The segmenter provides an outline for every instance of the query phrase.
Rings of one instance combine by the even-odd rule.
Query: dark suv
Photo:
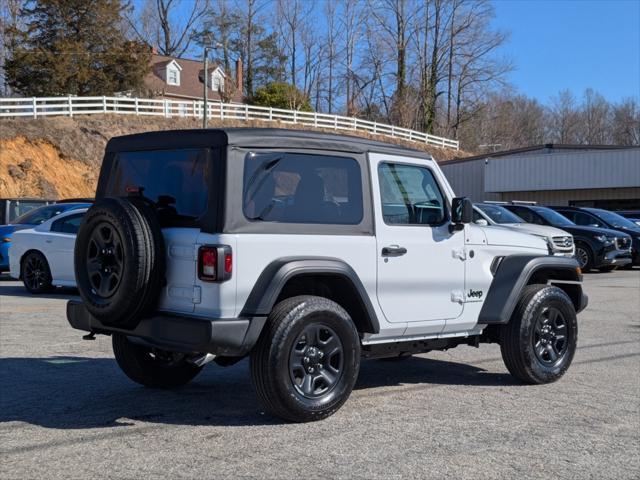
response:
[[[640,265],[640,225],[635,224],[634,222],[616,213],[601,209],[593,208],[566,206],[550,207],[563,215],[578,225],[583,226],[597,227],[610,229],[630,235],[632,239],[632,247],[631,249],[633,265]]]
[[[552,209],[534,204],[514,203],[502,205],[529,223],[552,226],[567,231],[573,235],[576,248],[576,258],[583,271],[588,271],[594,267],[602,271],[610,271],[618,267],[622,267],[631,263],[631,237],[624,233],[614,230],[596,227],[578,225],[559,213]]]

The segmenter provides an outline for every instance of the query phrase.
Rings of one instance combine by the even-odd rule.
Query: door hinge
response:
[[[463,304],[464,302],[464,293],[461,291],[456,290],[451,292],[451,301],[455,303]]]
[[[453,258],[457,258],[463,261],[467,259],[466,250],[465,248],[462,248],[458,249],[454,249],[452,250],[452,254]]]

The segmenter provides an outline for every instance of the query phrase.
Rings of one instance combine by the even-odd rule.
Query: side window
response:
[[[77,234],[82,218],[84,214],[77,214],[75,215],[71,215],[55,221],[53,222],[51,227],[51,231],[55,232],[71,234]]]
[[[572,220],[577,224],[583,226],[590,226],[603,227],[602,223],[595,217],[589,214],[582,212],[575,212],[575,219]]]
[[[560,210],[559,213],[575,223],[577,223],[576,220],[576,212],[572,211],[570,211]]]
[[[525,222],[530,223],[537,223],[534,216],[533,212],[525,208],[519,207],[512,207],[509,209],[513,212],[525,221]]]
[[[379,177],[382,206],[382,212],[385,223],[391,225],[438,225],[446,220],[446,212],[444,204],[444,197],[431,170],[425,167],[401,164],[383,163],[379,167]]]
[[[479,220],[483,219],[483,218],[474,208],[473,213],[473,221],[474,223],[478,221]]]
[[[360,166],[355,159],[348,157],[277,152],[279,153],[249,153],[245,159],[243,198],[243,210],[247,220],[291,223],[330,224],[357,225],[363,220],[363,198]]]

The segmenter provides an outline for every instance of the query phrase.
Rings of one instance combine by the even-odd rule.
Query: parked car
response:
[[[582,270],[587,271],[595,268],[606,272],[631,263],[631,237],[625,233],[603,228],[579,226],[561,214],[550,208],[537,205],[533,203],[511,202],[503,206],[527,222],[559,228],[572,234],[575,242],[576,258]]]
[[[578,225],[583,226],[601,227],[625,233],[631,236],[632,242],[631,248],[632,262],[629,266],[634,265],[640,265],[640,226],[628,219],[616,213],[602,209],[594,208],[566,206],[561,206],[557,207],[550,207],[563,215]]]
[[[13,243],[10,253],[10,273],[13,278],[22,280],[26,289],[32,293],[42,293],[48,291],[54,286],[75,287],[74,262],[74,247],[78,230],[83,217],[87,210],[88,204],[83,207],[70,208],[32,228],[24,229],[15,232],[13,236]]]
[[[554,227],[530,223],[526,223],[524,220],[500,205],[492,203],[474,203],[474,222],[479,225],[490,225],[512,229],[537,236],[545,240],[547,244],[550,254],[555,255],[572,257],[576,254],[572,235],[565,231]]]
[[[640,226],[640,210],[623,210],[619,211],[614,212],[630,220],[636,224],[636,225]]]
[[[512,230],[473,224],[470,199],[456,197],[434,158],[423,152],[353,137],[276,129],[210,129],[155,132],[113,138],[108,142],[98,184],[98,197],[81,224],[75,251],[75,268],[80,298],[67,304],[67,319],[72,327],[94,336],[110,334],[116,363],[131,380],[152,388],[174,388],[189,383],[209,361],[228,366],[250,356],[250,371],[257,395],[270,413],[291,421],[303,422],[324,419],[344,405],[357,381],[361,358],[390,357],[484,343],[499,343],[507,369],[524,383],[543,384],[558,380],[568,369],[577,346],[577,313],[586,306],[578,263],[574,258],[550,256],[544,239]]]
[[[74,202],[62,202],[43,206],[31,210],[17,218],[11,224],[5,225],[0,225],[0,272],[8,272],[10,267],[9,260],[10,249],[12,245],[12,237],[14,232],[35,227],[64,212],[81,208],[88,208],[91,204],[87,202],[80,203]]]

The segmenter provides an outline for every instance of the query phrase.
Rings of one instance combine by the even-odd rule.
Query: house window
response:
[[[174,68],[171,68],[167,69],[167,84],[179,86],[180,84],[180,74],[178,70]]]
[[[217,91],[224,92],[224,79],[222,75],[217,71],[212,74],[212,90]]]

